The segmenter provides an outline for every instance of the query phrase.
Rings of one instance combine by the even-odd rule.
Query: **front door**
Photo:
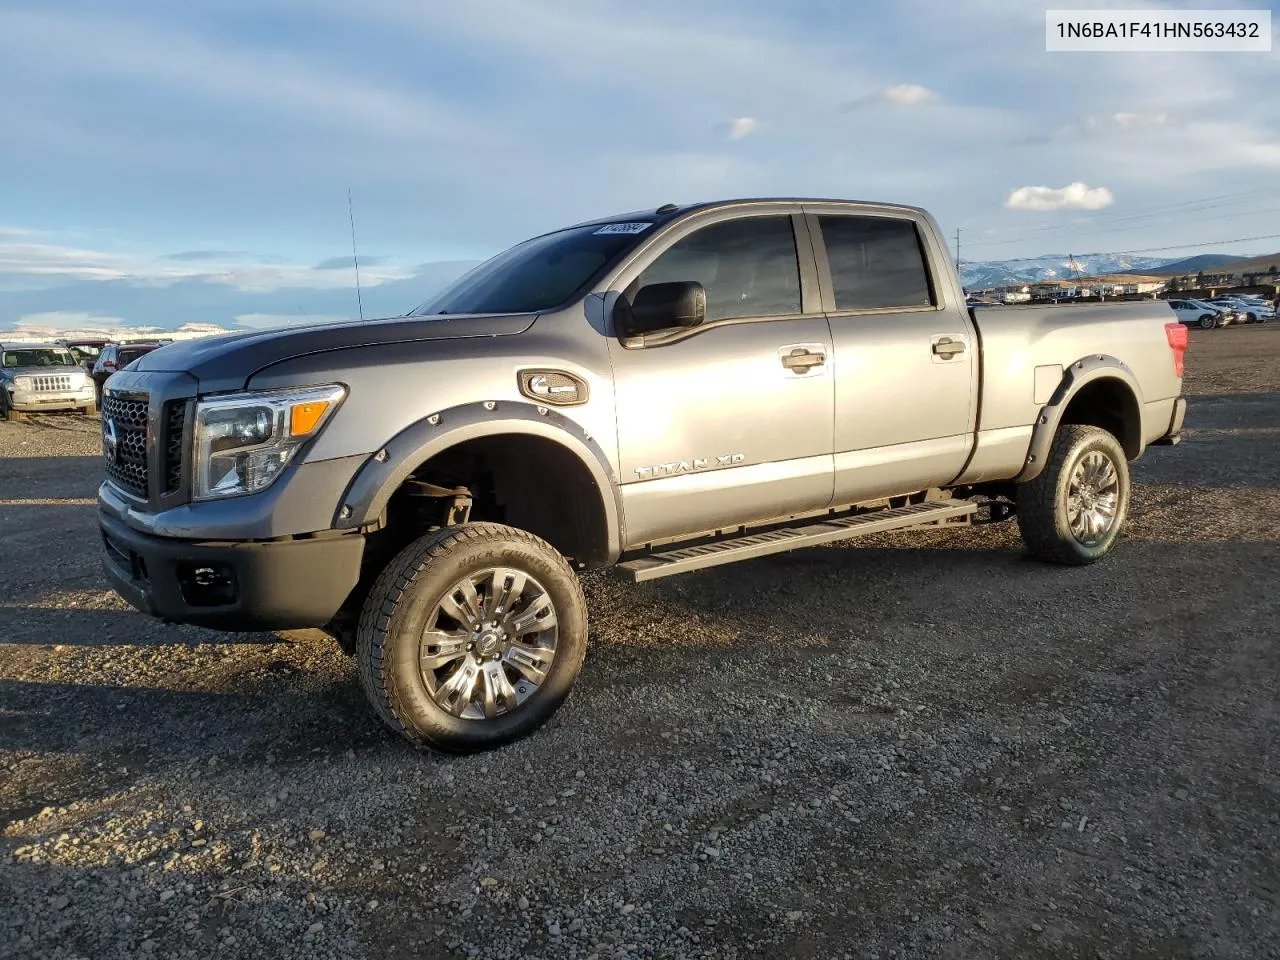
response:
[[[622,496],[628,547],[828,506],[832,495],[833,387],[830,332],[816,289],[806,234],[798,252],[795,227],[805,231],[803,219],[786,214],[743,217],[721,211],[677,230],[653,260],[618,279],[622,296],[632,297],[643,284],[676,281],[699,281],[707,292],[707,317],[702,326],[649,338],[640,346],[609,340],[615,383]]]
[[[923,225],[905,217],[851,215],[816,213],[808,218],[827,297],[835,361],[835,504],[844,504],[915,492],[948,483],[960,474],[972,449],[976,416],[977,342],[964,303],[948,303],[949,288],[930,272]]]

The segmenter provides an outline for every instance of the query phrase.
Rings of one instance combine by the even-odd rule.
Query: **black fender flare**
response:
[[[1137,459],[1143,451],[1143,432],[1141,426],[1143,404],[1141,388],[1134,373],[1124,362],[1113,356],[1102,354],[1093,354],[1075,361],[1065,369],[1061,380],[1050,399],[1040,410],[1036,419],[1026,459],[1022,470],[1014,480],[1020,483],[1031,481],[1040,474],[1047,460],[1052,443],[1067,407],[1083,388],[1099,380],[1110,379],[1120,381],[1132,396],[1138,421],[1137,442],[1125,451],[1131,460]]]
[[[622,512],[618,483],[605,453],[595,438],[579,424],[553,409],[517,401],[490,401],[465,404],[439,411],[408,425],[360,466],[340,501],[333,520],[333,529],[353,529],[372,523],[380,517],[393,493],[422,463],[464,441],[500,434],[517,434],[543,438],[556,443],[575,455],[599,487],[606,525],[606,548],[610,562],[620,555],[623,541]]]

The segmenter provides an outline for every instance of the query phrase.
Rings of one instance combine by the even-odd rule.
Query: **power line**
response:
[[[1261,197],[1274,198],[1274,189],[1262,189],[1175,202],[1151,211],[1092,216],[1083,222],[1065,224],[1059,220],[1042,221],[1003,228],[994,228],[994,237],[972,241],[983,247],[1027,242],[1049,235],[1062,235],[1066,230],[1076,235],[1092,235],[1137,229],[1139,225],[1152,225],[1159,221],[1249,203]],[[1225,213],[1216,216],[1230,216],[1235,214]],[[1256,210],[1252,213],[1268,212]],[[1211,216],[1198,219],[1215,218]]]
[[[1280,234],[1273,234],[1220,240],[1206,241],[1196,241],[1168,246],[1126,250],[1120,251],[1098,251],[1082,254],[1080,258],[1107,256],[1122,256],[1134,254],[1151,253],[1219,245],[1275,239],[1280,239]],[[999,261],[1003,263],[1026,262],[1042,260],[1047,256],[1004,258]],[[981,261],[964,261],[970,264],[983,262]]]
[[[1246,191],[1175,201],[1144,210],[1101,212],[1090,214],[1090,222],[1110,223],[1141,219],[1194,209],[1219,207],[1247,202],[1261,196],[1274,196],[1273,188],[1260,188]],[[1061,218],[1052,217],[1024,222],[1011,228],[1017,231],[1041,229],[1052,230],[1061,229]]]

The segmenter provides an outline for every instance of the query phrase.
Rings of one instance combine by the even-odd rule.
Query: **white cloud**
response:
[[[845,104],[845,110],[854,110],[869,106],[884,105],[892,107],[913,107],[929,103],[938,99],[937,93],[929,88],[918,84],[900,84],[881,89],[857,98]]]
[[[8,46],[15,55],[58,49],[60,65],[66,72],[134,77],[185,89],[210,98],[249,103],[255,108],[293,114],[327,126],[340,126],[378,134],[389,139],[455,144],[463,138],[491,149],[512,145],[500,132],[424,92],[372,85],[357,76],[319,70],[307,58],[288,52],[217,45],[186,32],[133,24],[116,18],[68,17],[55,14],[0,11],[0,47]]]
[[[240,314],[234,318],[237,327],[260,329],[269,329],[290,326],[307,326],[327,323],[352,322],[355,318],[337,315],[317,315],[307,316],[299,314],[295,315],[259,313]]]
[[[754,132],[757,128],[758,124],[757,120],[751,117],[740,117],[732,120],[728,126],[728,136],[730,140],[738,141],[744,138]]]
[[[125,281],[140,286],[165,286],[185,280],[194,280],[229,286],[242,291],[265,292],[286,288],[329,290],[353,286],[354,279],[351,271],[317,269],[313,264],[265,263],[229,254],[201,260],[176,260],[170,257],[102,251],[54,244],[0,243],[0,280],[10,282],[21,278],[45,283],[60,280]],[[372,287],[414,276],[413,268],[379,263],[361,267],[361,285]]]
[[[1114,199],[1112,192],[1104,187],[1091,188],[1081,182],[1075,182],[1061,188],[1053,188],[1042,186],[1026,186],[1014,189],[1007,198],[1005,205],[1008,209],[1037,211],[1050,211],[1070,209],[1098,210],[1110,205]]]
[[[1106,120],[1123,130],[1157,129],[1163,127],[1168,120],[1168,114],[1164,112],[1149,114],[1122,112],[1118,112],[1113,114]]]
[[[882,92],[882,97],[885,102],[895,106],[912,106],[933,101],[937,96],[935,92],[923,86],[915,84],[902,84],[889,87]]]

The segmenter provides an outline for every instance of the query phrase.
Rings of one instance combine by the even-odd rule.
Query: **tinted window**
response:
[[[580,290],[601,270],[637,244],[647,233],[651,224],[643,222],[586,226],[560,231],[523,242],[478,266],[437,296],[414,311],[412,315],[533,312],[560,306]]]
[[[634,289],[653,283],[696,280],[705,288],[707,296],[707,320],[796,314],[801,312],[799,273],[795,241],[790,216],[774,216],[731,220],[705,227],[680,240],[646,268],[634,285]]]
[[[819,222],[829,261],[836,309],[847,310],[901,307],[928,307],[934,304],[924,255],[914,224],[910,221],[885,218],[841,216],[819,216]]]
[[[119,349],[118,358],[118,364],[123,367],[134,360],[143,355],[150,352],[152,348],[133,348],[123,347]]]

